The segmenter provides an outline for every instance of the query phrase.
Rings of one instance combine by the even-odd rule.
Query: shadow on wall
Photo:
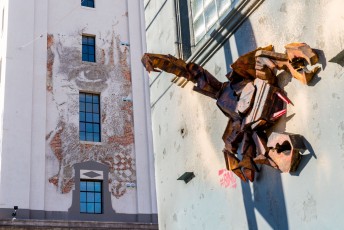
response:
[[[243,199],[246,215],[247,222],[250,229],[258,229],[258,225],[256,215],[256,210],[273,229],[288,229],[288,218],[286,208],[285,197],[284,195],[280,172],[272,168],[266,166],[262,166],[253,184],[253,190],[249,184],[241,181],[241,185],[243,194]],[[256,42],[250,21],[246,20],[235,33],[234,36],[235,43],[229,41],[229,40],[224,43],[224,47],[227,72],[231,71],[230,66],[236,59],[232,54],[237,52],[239,56],[240,56],[257,48]],[[236,47],[230,47],[234,46],[236,43]]]
[[[255,181],[251,187],[249,183],[241,182],[243,198],[247,221],[249,229],[258,229],[256,213],[259,213],[271,227],[273,229],[289,229],[287,212],[283,186],[281,178],[280,172],[273,168],[262,166],[259,173],[256,177]],[[203,59],[199,62],[203,63],[207,62],[223,43],[227,72],[231,72],[229,66],[234,62],[237,57],[245,54],[257,48],[257,45],[250,21],[246,20],[242,25],[237,24],[235,28],[239,27],[233,36],[228,40],[224,42],[225,38],[223,34],[215,33],[210,34],[216,44],[209,44],[216,49],[214,50],[203,52]],[[298,171],[292,174],[297,176],[311,158],[312,154],[316,158],[313,150],[309,143],[305,141],[306,147],[311,153],[307,158],[302,160]],[[290,115],[289,117],[281,119],[280,122],[273,127],[274,130],[278,129],[279,133],[285,131],[287,121],[289,121],[294,115]],[[281,88],[287,85],[291,80],[291,76],[285,73],[277,77],[282,79],[278,82]],[[153,104],[152,107],[163,97],[172,85],[172,83]],[[320,61],[323,65],[323,69],[326,62],[324,55],[320,54]],[[314,85],[322,79],[317,77],[310,85]]]

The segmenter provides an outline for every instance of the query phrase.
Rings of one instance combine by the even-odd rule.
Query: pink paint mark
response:
[[[227,169],[222,169],[218,171],[218,175],[220,176],[220,184],[222,187],[229,188],[233,188],[235,189],[237,187],[236,178],[233,173],[232,171],[228,171]]]

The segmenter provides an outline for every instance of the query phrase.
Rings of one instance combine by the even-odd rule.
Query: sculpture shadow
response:
[[[315,74],[313,78],[308,84],[308,86],[314,86],[319,82],[320,82],[321,79],[322,78],[317,75],[319,74]]]
[[[279,73],[276,77],[277,77],[278,85],[280,88],[284,90],[284,89],[292,80],[293,79],[291,75],[285,71],[283,71]]]
[[[325,70],[327,63],[325,55],[323,51],[318,49],[312,49],[318,54],[319,60],[320,65],[321,63],[322,69],[323,70]],[[319,81],[320,83],[321,77],[318,75],[321,70],[319,70],[314,76],[312,80],[308,83],[308,86],[315,86]],[[344,62],[343,63],[344,65]]]
[[[329,62],[336,63],[340,65],[342,67],[344,67],[344,50],[343,50],[340,52],[334,57],[329,60]]]
[[[261,223],[259,223],[256,215],[257,211],[262,216],[272,229],[280,229],[285,230],[289,229],[286,203],[281,176],[281,172],[271,167],[264,165],[258,167],[260,172],[256,174],[252,187],[250,183],[241,182],[242,192],[247,222],[249,229],[256,229],[261,228]],[[257,44],[250,20],[246,19],[237,29],[230,39],[227,40],[223,45],[227,72],[233,71],[230,67],[231,64],[236,61],[236,53],[239,56],[243,55],[257,48]],[[310,143],[305,138],[304,140],[305,145],[310,153],[305,155],[304,155],[296,172],[290,174],[294,176],[298,176],[310,161],[312,157],[317,158]],[[277,76],[278,80],[278,84],[281,89],[284,89],[292,80],[296,80],[287,71],[280,71]],[[286,128],[286,123],[296,115],[292,114],[287,117],[285,116],[279,119],[273,127],[273,131],[285,132]],[[326,59],[323,51],[315,49],[314,51],[319,55],[319,62],[324,70],[326,67]],[[322,79],[317,73],[308,85],[310,86],[314,86]],[[344,50],[343,53],[342,64],[344,67]],[[234,38],[234,43],[232,38]]]
[[[325,70],[327,64],[326,57],[323,51],[324,50],[317,49],[313,49],[318,55],[320,64],[322,65],[322,69]],[[343,63],[344,65],[344,62]]]
[[[256,174],[255,180],[252,187],[249,183],[241,182],[246,218],[249,229],[256,229],[260,228],[257,221],[256,212],[257,210],[272,229],[280,229],[285,230],[289,229],[284,192],[280,172],[267,166],[259,166],[260,172]],[[230,65],[234,62],[232,53],[238,53],[240,56],[257,48],[255,37],[249,19],[247,19],[238,29],[233,36],[235,39],[236,47],[231,47],[229,40],[223,45],[227,71],[227,73],[231,71]],[[280,77],[282,88],[291,81],[291,77],[287,75],[283,74],[278,77]],[[285,132],[285,124],[288,119],[289,118],[283,117],[280,122],[279,129]]]
[[[297,171],[289,173],[291,174],[289,175],[295,176],[299,176],[302,171],[312,158],[313,156],[316,160],[317,158],[317,157],[311,145],[305,137],[303,137],[303,142],[308,152],[307,154],[305,150],[302,154],[301,153],[302,157],[300,163],[298,167]]]

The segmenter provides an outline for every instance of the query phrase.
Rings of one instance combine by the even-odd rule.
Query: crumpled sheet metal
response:
[[[178,83],[179,86],[184,87],[188,81],[192,81],[195,85],[193,90],[198,92],[204,95],[212,98],[217,99],[219,95],[219,93],[223,87],[223,83],[219,81],[212,75],[206,70],[205,70],[200,66],[194,63],[185,63],[182,59],[178,59],[170,55],[154,54],[149,53],[145,53],[142,58],[141,61],[144,66],[148,72],[154,71],[155,72],[160,72],[160,70],[177,75],[172,81],[174,83]]]
[[[273,86],[258,78],[254,80],[254,85],[257,91],[254,100],[251,110],[243,119],[243,126],[246,128],[257,121],[262,120],[272,124],[283,114],[285,104],[283,100],[279,97],[277,93],[283,94],[281,89]],[[253,129],[256,129],[261,126],[257,126]]]
[[[166,72],[175,74],[179,77],[184,77],[188,79],[192,78],[191,77],[188,72],[186,68],[186,64],[182,59],[178,59],[171,55],[154,54],[150,54],[146,53],[147,54],[144,54],[141,60],[146,69],[149,73],[153,71],[154,72],[160,72],[158,69],[162,70]]]
[[[259,48],[255,50],[245,54],[239,57],[231,66],[232,69],[238,74],[244,78],[249,78],[253,79],[256,78],[255,60],[256,52],[261,50],[272,51],[274,46],[270,45],[266,47],[259,47]]]
[[[300,151],[305,149],[302,136],[297,134],[279,133],[274,132],[268,137],[265,129],[273,126],[276,121],[286,113],[288,104],[294,105],[284,91],[278,87],[276,73],[281,70],[285,71],[304,84],[308,84],[316,73],[319,67],[308,70],[307,66],[314,66],[319,61],[318,54],[305,43],[292,43],[285,46],[285,53],[276,53],[272,45],[257,49],[241,56],[231,66],[232,70],[226,76],[228,81],[223,83],[219,81],[211,74],[200,66],[194,63],[187,63],[170,55],[152,54],[143,54],[142,62],[148,72],[160,70],[177,75],[172,81],[182,87],[190,81],[195,84],[193,90],[216,100],[216,104],[229,119],[222,138],[225,144],[223,152],[227,169],[232,171],[243,181],[253,181],[258,169],[257,165],[267,165],[283,172],[292,172],[296,170],[301,158]]]
[[[292,172],[296,171],[301,159],[300,151],[305,150],[306,148],[303,141],[303,137],[301,135],[285,133],[279,133],[273,132],[269,137],[267,145],[270,149],[268,153],[269,158],[271,158],[282,172]]]
[[[320,67],[316,66],[309,70],[307,65],[314,66],[319,60],[317,53],[306,44],[304,43],[292,43],[285,46],[286,50],[285,54],[281,53],[277,53],[273,51],[261,49],[256,52],[256,67],[255,65],[256,73],[256,77],[265,80],[269,81],[270,84],[275,84],[275,77],[276,70],[284,70],[288,72],[295,78],[302,82],[303,84],[307,84],[311,81],[314,76],[318,71]]]

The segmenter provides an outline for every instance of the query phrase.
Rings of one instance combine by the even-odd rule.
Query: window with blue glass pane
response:
[[[86,93],[81,93],[80,91],[79,96],[79,132],[80,140],[85,141],[101,142],[101,137],[100,132],[101,134],[100,117],[100,95],[96,94]]]
[[[94,8],[94,0],[81,0],[81,4],[82,6]]]
[[[83,34],[82,39],[82,61],[95,62],[95,37],[93,36],[84,36]]]
[[[81,181],[80,182],[80,213],[102,214],[102,182],[100,181],[93,181],[83,180]]]

